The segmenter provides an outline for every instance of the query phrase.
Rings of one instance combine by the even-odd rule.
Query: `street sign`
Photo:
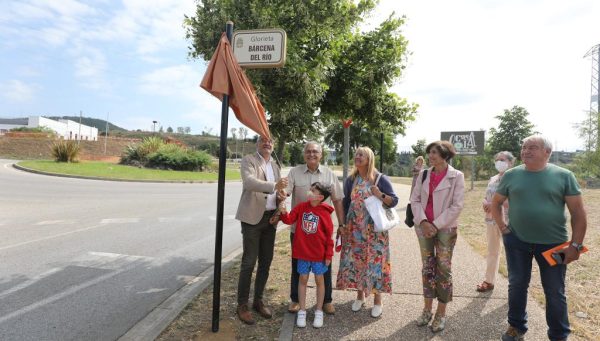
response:
[[[462,155],[483,155],[484,151],[484,142],[485,140],[484,135],[485,131],[463,131],[459,132],[441,132],[441,140],[448,141],[453,144],[456,150],[457,154]]]
[[[281,29],[260,29],[258,30],[242,30],[234,32],[233,37],[233,43],[232,43],[234,54],[240,66],[244,68],[276,68],[281,67],[285,64],[286,54],[286,33]]]

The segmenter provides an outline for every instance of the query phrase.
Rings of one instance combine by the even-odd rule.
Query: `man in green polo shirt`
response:
[[[534,257],[540,269],[541,280],[546,299],[546,318],[548,326],[548,336],[550,340],[566,340],[570,332],[565,287],[566,264],[578,259],[587,228],[586,216],[579,186],[572,172],[563,168],[548,163],[552,150],[552,144],[548,139],[540,135],[534,135],[524,139],[521,154],[523,164],[507,171],[497,189],[491,205],[492,214],[503,236],[508,268],[509,285],[508,296],[509,309],[508,314],[509,329],[502,335],[502,341],[523,340],[527,329],[527,292],[531,276],[532,260]],[[564,263],[550,266],[541,253],[569,240],[566,223],[565,204],[571,215],[572,234],[569,247],[564,250]],[[501,212],[502,203],[508,199],[510,204],[508,227]]]

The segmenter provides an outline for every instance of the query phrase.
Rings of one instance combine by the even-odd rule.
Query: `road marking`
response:
[[[107,219],[102,219],[100,223],[103,224],[115,224],[132,223],[136,223],[140,222],[140,218],[109,218]]]
[[[158,220],[159,222],[164,223],[180,223],[191,222],[192,218],[190,217],[159,217]]]
[[[11,294],[15,292],[23,289],[35,283],[44,278],[56,273],[61,270],[63,269],[61,268],[53,268],[43,273],[33,277],[19,284],[4,291],[0,292],[0,299]]]
[[[48,225],[67,224],[73,224],[77,222],[73,220],[50,220],[48,221],[41,221],[33,225],[39,226]]]
[[[89,281],[73,286],[66,290],[34,303],[12,312],[4,316],[0,317],[0,323],[3,323],[8,320],[19,316],[27,313],[51,303],[55,302],[66,297],[86,288],[101,282],[115,276],[132,268],[135,263],[131,263],[130,265],[121,269],[108,273]]]
[[[102,224],[97,224],[99,225],[93,225],[89,227],[84,228],[63,233],[58,234],[45,237],[28,241],[10,245],[6,246],[0,247],[0,251],[4,250],[33,243],[37,242],[56,238],[68,235],[85,231],[97,228],[103,226]]]
[[[224,222],[226,220],[235,220],[235,215],[224,215],[223,218]],[[209,220],[214,221],[216,221],[216,216],[208,216]]]
[[[136,292],[136,294],[148,294],[160,292],[161,292],[169,289],[167,288],[152,288],[145,291]]]

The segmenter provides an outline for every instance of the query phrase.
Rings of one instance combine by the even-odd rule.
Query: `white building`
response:
[[[4,119],[0,118],[0,136],[14,128],[24,127],[31,128],[45,127],[55,131],[58,136],[68,140],[84,140],[97,141],[98,137],[98,128],[87,126],[71,120],[61,119],[58,121],[39,116],[31,116],[27,118],[11,119]]]

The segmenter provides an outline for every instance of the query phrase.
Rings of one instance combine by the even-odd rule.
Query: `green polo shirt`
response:
[[[512,168],[505,173],[498,187],[496,192],[508,198],[510,204],[509,215],[509,227],[518,238],[525,242],[539,244],[547,244],[562,243],[568,240],[565,209],[565,196],[582,195],[575,177],[571,171],[549,163],[544,170],[536,172],[527,171],[524,165]]]

